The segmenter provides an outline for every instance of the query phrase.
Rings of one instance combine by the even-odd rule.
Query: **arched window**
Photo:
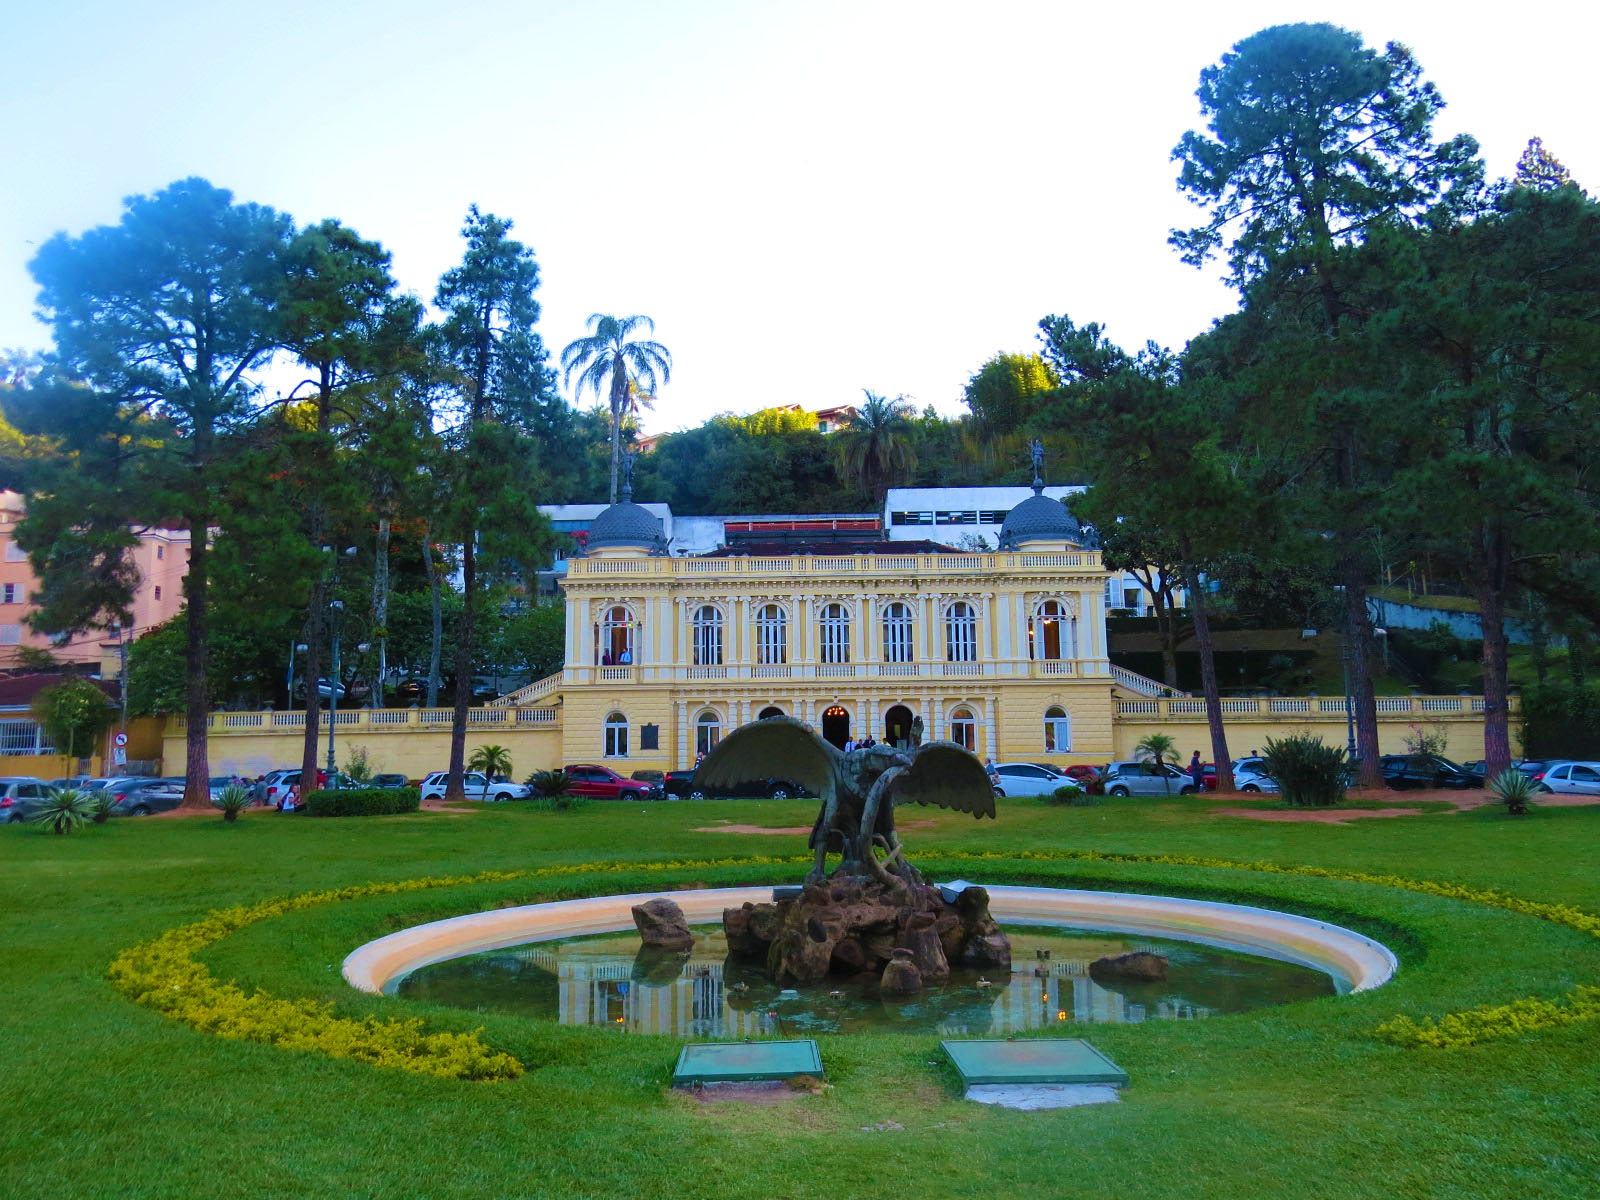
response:
[[[1029,632],[1031,655],[1035,660],[1056,660],[1075,657],[1074,646],[1075,624],[1067,607],[1060,600],[1048,599],[1037,605]]]
[[[692,619],[692,661],[695,666],[721,666],[723,661],[723,620],[721,612],[714,605],[703,605],[695,610]]]
[[[977,657],[976,618],[973,606],[965,602],[955,602],[946,611],[946,650],[947,662],[974,662]]]
[[[614,605],[604,610],[596,625],[595,652],[595,664],[604,666],[632,664],[635,660],[635,637],[637,625],[630,610],[625,605]]]
[[[898,601],[886,606],[883,613],[883,661],[891,663],[908,663],[914,661],[914,639],[912,614],[908,606]]]
[[[1059,706],[1049,706],[1044,715],[1044,748],[1046,752],[1066,752],[1071,750],[1070,720],[1064,709]]]
[[[628,757],[628,721],[623,713],[613,712],[606,717],[604,728],[604,756],[609,757]]]
[[[976,722],[971,710],[963,706],[953,710],[950,717],[950,729],[949,740],[973,753],[977,747]]]
[[[763,709],[758,715],[758,720],[765,720],[777,717],[783,717],[785,714],[782,709],[776,706],[770,706]]]
[[[820,626],[820,661],[825,664],[841,664],[850,662],[850,624],[848,612],[843,604],[831,603],[822,608]]]
[[[717,746],[721,736],[721,723],[718,714],[711,710],[705,710],[696,719],[695,740],[697,756],[708,754]]]
[[[766,604],[757,611],[755,623],[756,635],[756,662],[761,665],[780,665],[786,663],[786,615],[782,607],[776,604]]]

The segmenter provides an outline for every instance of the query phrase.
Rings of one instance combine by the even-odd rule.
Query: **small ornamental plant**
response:
[[[89,792],[67,788],[50,791],[42,805],[31,816],[31,820],[47,827],[58,836],[68,834],[80,824],[86,824],[94,821],[94,803]]]
[[[114,801],[111,793],[104,789],[97,789],[89,794],[88,804],[92,822],[96,824],[105,824],[112,815]]]
[[[572,782],[571,778],[563,769],[534,771],[526,781],[527,785],[534,789],[541,797],[552,798],[568,794]]]
[[[1505,807],[1509,815],[1526,815],[1531,797],[1538,786],[1528,774],[1514,768],[1507,768],[1489,782],[1489,790]]]
[[[213,806],[221,810],[224,821],[230,823],[235,822],[240,814],[251,802],[250,792],[244,786],[232,784],[223,788],[217,797],[213,798],[211,802]]]
[[[1296,734],[1282,739],[1267,738],[1265,745],[1268,769],[1279,782],[1285,802],[1294,807],[1332,806],[1341,803],[1345,799],[1346,754],[1341,748],[1327,745],[1319,738],[1309,734]]]

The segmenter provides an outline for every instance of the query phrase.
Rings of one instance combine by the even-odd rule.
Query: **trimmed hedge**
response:
[[[420,790],[416,788],[366,788],[362,789],[332,789],[314,790],[306,795],[306,811],[313,816],[361,816],[384,815],[417,811],[420,805]]]

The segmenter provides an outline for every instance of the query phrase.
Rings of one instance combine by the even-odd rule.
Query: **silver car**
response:
[[[1104,783],[1107,795],[1124,797],[1132,795],[1157,796],[1193,794],[1197,790],[1188,775],[1172,765],[1163,763],[1159,772],[1154,761],[1125,761],[1107,764]]]
[[[25,821],[43,804],[50,791],[49,785],[42,779],[35,777],[0,777],[0,817],[8,823],[19,823]]]
[[[1235,789],[1242,792],[1281,792],[1281,786],[1274,776],[1268,771],[1266,760],[1258,757],[1239,759],[1232,764]]]
[[[1591,761],[1557,760],[1546,764],[1541,774],[1533,775],[1537,785],[1542,785],[1542,790],[1553,793],[1576,795],[1600,795],[1600,762]]]

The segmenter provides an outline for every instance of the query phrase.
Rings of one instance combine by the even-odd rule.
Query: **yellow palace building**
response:
[[[510,749],[517,775],[562,764],[603,763],[622,773],[688,767],[733,727],[775,713],[799,717],[841,747],[849,739],[897,740],[920,715],[928,738],[948,739],[993,760],[1099,764],[1133,756],[1133,747],[1151,731],[1172,734],[1185,760],[1193,749],[1211,759],[1203,702],[1111,664],[1107,657],[1104,566],[1068,509],[1036,491],[1007,513],[995,551],[967,552],[928,542],[881,541],[881,532],[820,531],[813,541],[766,542],[736,538],[706,555],[669,557],[661,521],[628,494],[594,518],[583,555],[571,559],[564,582],[567,629],[564,670],[470,712],[468,748],[492,742]],[[449,709],[340,710],[339,747],[364,746],[375,769],[419,776],[447,766]],[[254,773],[298,761],[303,712],[215,713],[210,719],[212,771]],[[1309,728],[1334,745],[1346,741],[1344,699],[1308,697],[1225,698],[1223,707],[1234,757],[1259,748],[1269,737]],[[1381,749],[1398,752],[1411,725],[1442,730],[1455,757],[1482,757],[1482,700],[1466,696],[1380,697]],[[182,762],[182,722],[169,718],[164,750],[168,762]]]

